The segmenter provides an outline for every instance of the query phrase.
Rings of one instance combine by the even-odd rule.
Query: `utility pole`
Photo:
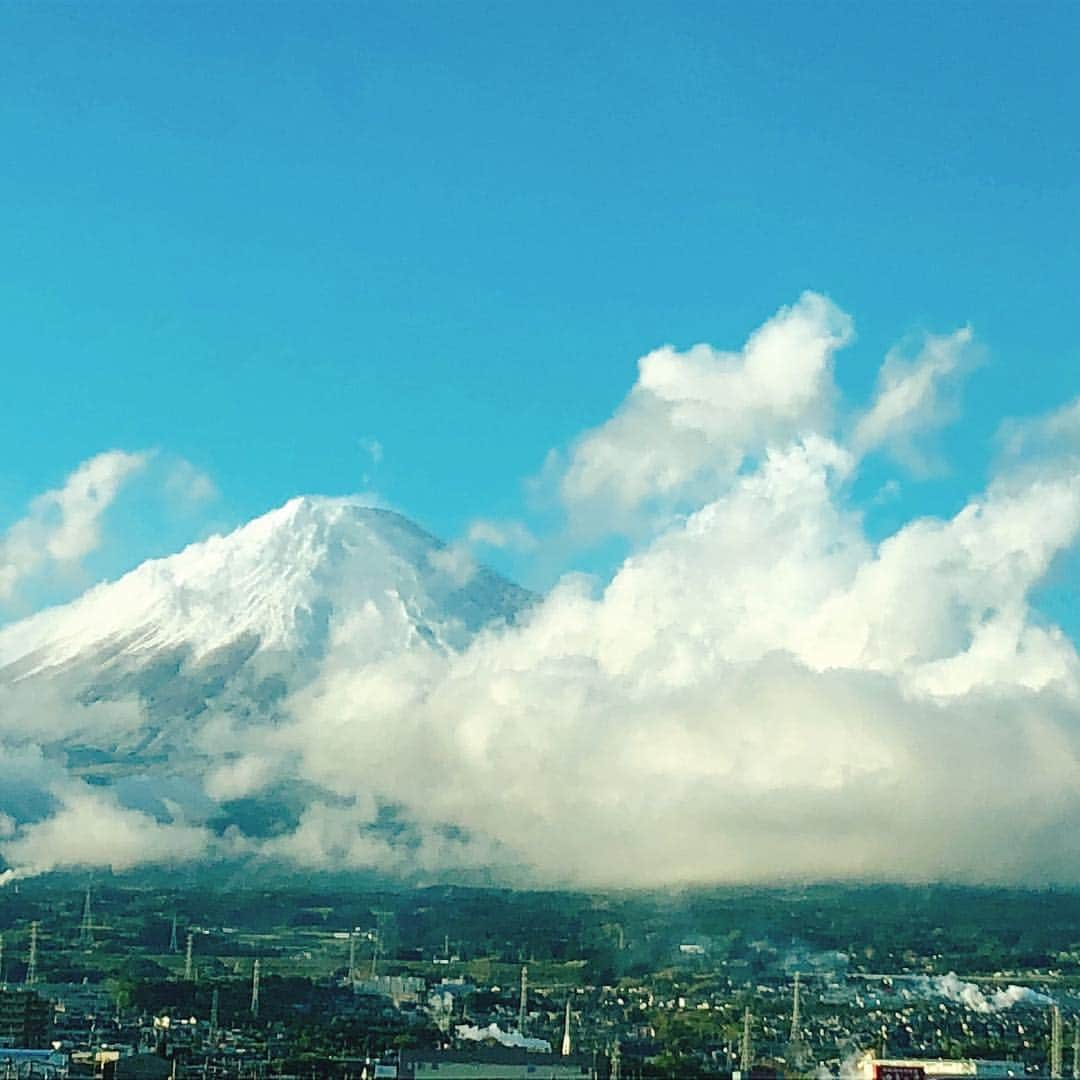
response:
[[[31,923],[28,962],[26,973],[25,981],[28,986],[37,983],[38,940],[39,924],[36,920]]]
[[[748,1076],[752,1067],[753,1059],[753,1050],[751,1037],[752,1023],[752,1015],[748,1006],[744,1011],[743,1028],[740,1051],[740,1071],[744,1078]]]

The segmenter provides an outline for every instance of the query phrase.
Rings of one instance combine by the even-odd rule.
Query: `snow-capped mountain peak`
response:
[[[439,648],[461,648],[484,623],[512,619],[530,599],[529,594],[484,568],[476,567],[401,515],[348,498],[299,497],[225,535],[215,535],[170,557],[147,561],[115,582],[98,585],[70,604],[49,609],[0,630],[0,679],[21,679],[90,658],[137,661],[165,651],[180,650],[191,663],[240,641],[260,652],[318,656],[335,633],[344,633],[348,625],[363,624],[371,652],[380,653],[422,644]]]

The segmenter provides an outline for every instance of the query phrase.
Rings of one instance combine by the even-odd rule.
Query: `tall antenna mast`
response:
[[[1051,1038],[1050,1071],[1051,1080],[1061,1080],[1062,1074],[1062,1020],[1059,1006],[1055,1004],[1051,1010]]]
[[[743,1076],[748,1076],[752,1067],[753,1059],[753,1050],[751,1038],[752,1015],[748,1006],[744,1011],[743,1028],[740,1051],[740,1069]]]
[[[519,1033],[524,1036],[525,1033],[527,1010],[528,980],[527,966],[523,965],[521,969],[520,984],[519,1023]]]
[[[571,1004],[568,996],[566,1003],[563,1034],[561,1048],[561,1055],[565,1057],[570,1056],[572,1051],[571,1044]]]
[[[39,925],[38,921],[32,921],[30,929],[29,954],[25,980],[27,985],[33,985],[37,980],[38,940]]]
[[[91,910],[91,886],[88,884],[86,889],[79,935],[79,946],[88,949],[92,947],[94,943]]]
[[[193,961],[193,933],[189,931],[187,935],[186,942],[184,976],[185,981],[193,981],[194,968]]]
[[[179,952],[177,933],[177,915],[174,911],[172,918],[171,925],[171,930],[169,946],[169,952],[174,954]]]
[[[252,986],[250,1010],[253,1018],[258,1018],[259,1012],[260,963],[259,958],[256,958],[253,963],[252,976]]]

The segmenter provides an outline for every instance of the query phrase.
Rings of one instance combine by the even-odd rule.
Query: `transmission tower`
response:
[[[169,946],[169,952],[174,954],[179,952],[177,932],[177,914],[174,912],[171,923],[171,930]]]
[[[801,1072],[805,1063],[805,1047],[802,1039],[800,1005],[800,974],[797,970],[794,974],[793,995],[793,1001],[789,1042],[789,1056],[797,1071]]]
[[[7,986],[6,985],[6,974],[4,968],[4,939],[3,934],[0,934],[0,984]]]
[[[1062,1037],[1062,1021],[1060,1009],[1055,1003],[1051,1010],[1051,1039],[1050,1062],[1050,1074],[1051,1080],[1062,1080],[1062,1062],[1063,1058]]]
[[[38,921],[32,921],[30,929],[29,952],[25,981],[29,986],[37,982],[38,940],[39,925]]]
[[[85,895],[78,942],[81,948],[89,949],[94,945],[91,909],[91,888],[88,884]]]
[[[793,1001],[789,1042],[795,1044],[800,1038],[800,974],[797,970],[794,974],[793,991]]]
[[[193,933],[188,932],[186,942],[184,973],[184,979],[189,982],[193,981],[194,972],[193,957]]]
[[[563,1034],[561,1048],[561,1055],[565,1057],[570,1056],[572,1051],[571,1042],[571,1005],[569,997],[566,1002]]]
[[[751,1036],[752,1024],[752,1015],[748,1006],[744,1011],[742,1036],[740,1050],[740,1069],[743,1076],[748,1076],[752,1067],[753,1059],[753,1049]]]
[[[619,1040],[616,1039],[612,1048],[610,1063],[610,1080],[621,1080],[621,1046]]]
[[[528,981],[527,966],[523,965],[521,969],[520,984],[519,1019],[519,1033],[524,1036],[526,1026],[528,989]]]
[[[1072,1073],[1074,1080],[1080,1080],[1080,1017],[1075,1017],[1073,1027],[1073,1050]]]
[[[257,1018],[259,1014],[260,963],[260,959],[256,958],[253,963],[252,976],[252,986],[250,1010],[253,1018]]]
[[[215,987],[212,993],[210,1019],[210,1041],[216,1040],[219,1023],[219,989]]]
[[[356,945],[355,932],[350,930],[349,937],[348,980],[351,986],[355,981],[356,967]]]

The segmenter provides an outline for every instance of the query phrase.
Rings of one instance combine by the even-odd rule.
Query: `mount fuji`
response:
[[[270,718],[286,696],[311,680],[329,649],[347,643],[350,662],[360,666],[409,650],[460,651],[485,627],[511,624],[533,604],[535,597],[432,536],[401,515],[347,498],[299,497],[229,533],[194,544],[172,557],[148,561],[114,582],[98,585],[68,605],[49,609],[0,629],[0,714],[8,711],[5,738],[18,737],[22,714],[25,739],[62,758],[70,771],[98,783],[165,764],[176,767],[188,754],[186,731],[211,706],[240,721]],[[68,703],[79,706],[62,718]]]

